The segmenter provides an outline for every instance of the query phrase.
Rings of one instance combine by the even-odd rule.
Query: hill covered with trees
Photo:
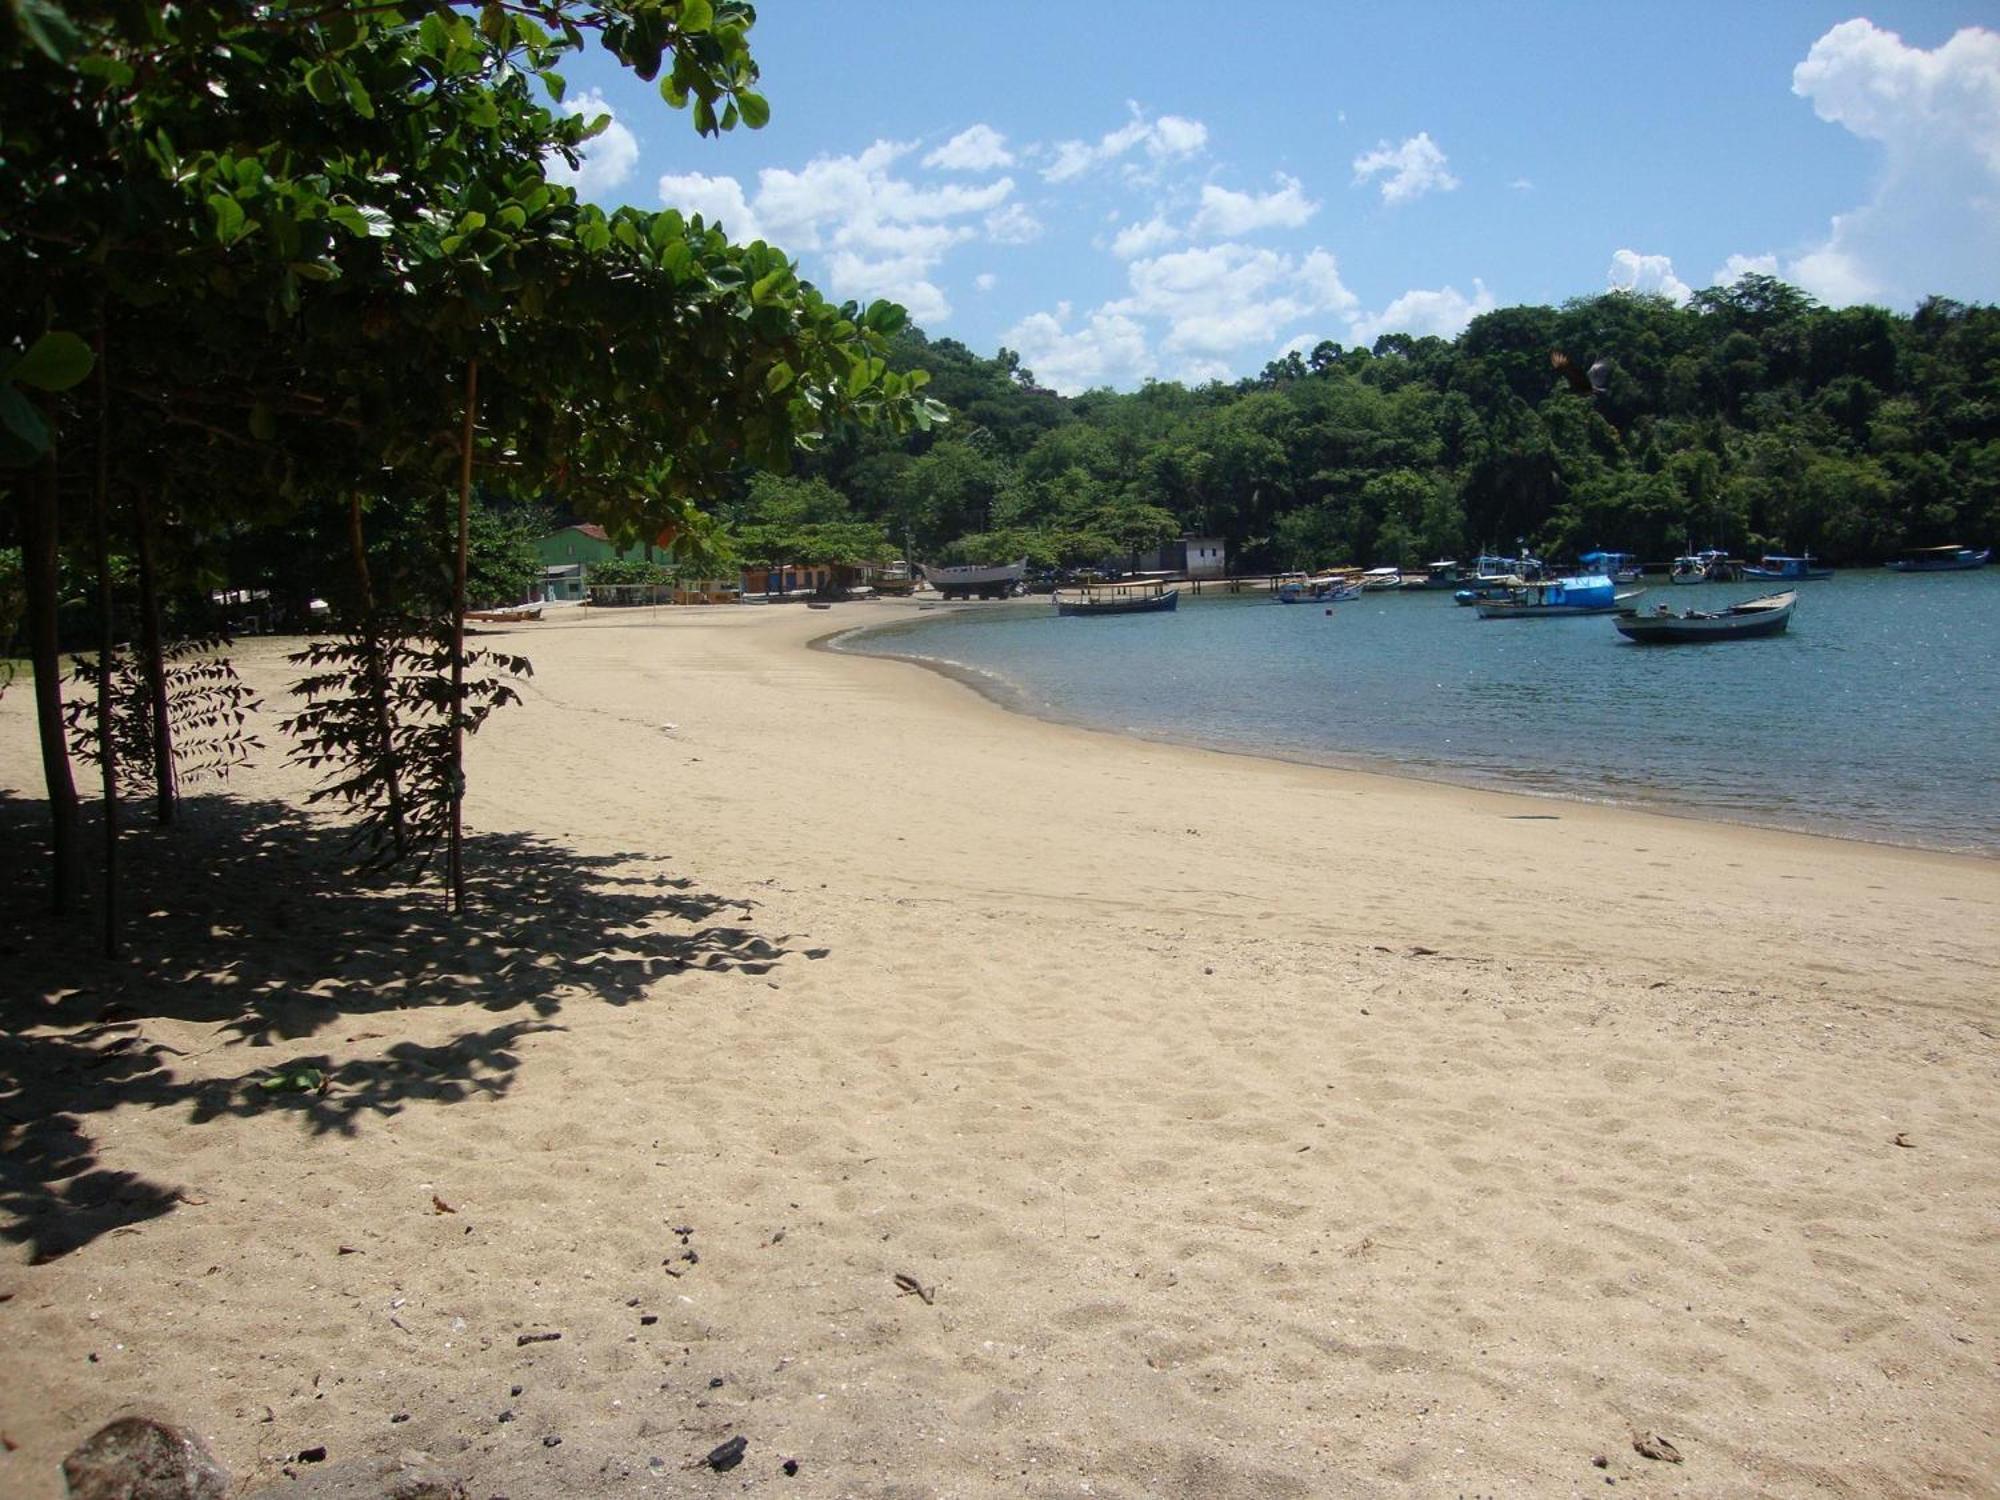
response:
[[[1224,536],[1237,571],[1352,563],[1405,565],[1526,543],[1555,558],[1603,545],[1665,560],[1686,546],[1811,552],[1842,564],[1872,564],[1906,545],[2000,540],[2000,309],[1931,298],[1908,317],[1873,307],[1823,308],[1792,286],[1755,274],[1696,294],[1688,304],[1623,292],[1486,313],[1455,340],[1387,334],[1367,350],[1326,343],[1273,360],[1256,378],[1189,388],[1169,381],[1065,397],[1041,387],[1009,350],[989,359],[911,328],[897,336],[892,364],[925,370],[954,420],[924,433],[838,435],[799,461],[792,480],[761,479],[722,513],[760,551],[856,544],[857,535],[926,559],[1028,556],[1043,565],[1082,563],[1188,532]],[[1603,395],[1579,398],[1550,363],[1551,350],[1611,365]]]

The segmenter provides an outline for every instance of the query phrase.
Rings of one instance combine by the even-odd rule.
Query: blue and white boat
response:
[[[1523,583],[1509,590],[1505,597],[1481,601],[1475,606],[1482,619],[1509,619],[1614,614],[1644,590],[1617,592],[1612,578],[1602,574],[1588,574]]]
[[[1887,568],[1900,572],[1919,573],[1974,570],[1985,566],[1991,558],[1991,549],[1974,549],[1955,544],[1943,546],[1909,549],[1897,558],[1884,563]]]
[[[1772,581],[1802,581],[1831,579],[1834,569],[1818,563],[1808,554],[1803,556],[1765,555],[1758,564],[1744,567],[1741,576],[1747,580]]]
[[[1293,574],[1281,576],[1275,592],[1278,602],[1288,604],[1343,602],[1359,598],[1362,591],[1360,584],[1348,575],[1332,574],[1313,576]]]
[[[1454,601],[1461,607],[1473,606],[1484,600],[1504,598],[1511,589],[1542,577],[1546,567],[1542,561],[1523,552],[1520,556],[1512,558],[1498,555],[1481,554],[1475,563],[1474,576],[1468,586],[1454,592]]]
[[[1584,573],[1607,575],[1619,584],[1637,582],[1643,574],[1636,555],[1599,550],[1583,554],[1578,561]]]

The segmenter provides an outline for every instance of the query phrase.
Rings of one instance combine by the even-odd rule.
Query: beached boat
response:
[[[1507,591],[1505,597],[1480,601],[1476,606],[1479,616],[1486,619],[1543,618],[1614,613],[1644,590],[1617,593],[1612,579],[1604,575],[1580,575],[1523,583]]]
[[[1067,595],[1059,591],[1053,597],[1058,615],[1069,617],[1107,616],[1172,611],[1176,609],[1180,592],[1179,588],[1166,588],[1164,581],[1150,580],[1130,583],[1104,583],[1087,585]]]
[[[1407,578],[1404,583],[1405,588],[1428,590],[1456,589],[1476,581],[1477,571],[1454,560],[1438,560],[1426,565],[1426,572],[1423,579]]]
[[[1733,604],[1715,611],[1688,610],[1676,612],[1663,603],[1651,612],[1626,611],[1614,617],[1613,624],[1620,633],[1636,642],[1653,644],[1700,643],[1771,636],[1786,631],[1798,597],[1794,590]]]
[[[485,623],[513,623],[539,620],[542,613],[542,606],[538,604],[479,611],[468,610],[465,616],[467,620]]]
[[[944,566],[920,565],[924,578],[948,600],[975,596],[988,599],[1005,597],[1014,592],[1025,576],[1027,564],[1025,557],[1016,563],[1000,565],[956,565]]]
[[[1897,558],[1884,563],[1887,568],[1902,572],[1920,573],[1973,570],[1985,566],[1991,558],[1991,549],[1974,549],[1954,544],[1907,550]]]
[[[1615,583],[1631,583],[1640,581],[1642,570],[1636,555],[1599,550],[1583,554],[1578,561],[1585,574],[1601,574],[1611,577]]]
[[[1831,579],[1834,569],[1817,563],[1809,554],[1803,556],[1765,555],[1757,565],[1744,566],[1741,577],[1749,580],[1794,582]]]
[[[1350,575],[1332,574],[1310,576],[1303,574],[1280,575],[1275,594],[1278,602],[1285,604],[1326,603],[1349,601],[1360,597],[1362,588]]]
[[[1367,570],[1360,575],[1360,588],[1366,592],[1393,590],[1403,587],[1403,579],[1399,569],[1392,567],[1379,567]]]

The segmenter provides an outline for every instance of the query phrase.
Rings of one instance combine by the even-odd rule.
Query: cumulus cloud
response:
[[[1663,295],[1678,303],[1685,303],[1691,295],[1691,288],[1675,275],[1670,256],[1655,254],[1644,254],[1624,247],[1614,252],[1607,274],[1607,286],[1613,290]]]
[[[982,123],[969,127],[923,158],[923,165],[947,170],[978,171],[1014,166],[1015,158],[1007,148],[1005,135]]]
[[[1932,292],[1970,299],[2000,295],[2000,167],[2000,33],[1977,27],[1962,29],[1936,49],[1922,50],[1862,18],[1835,25],[1817,40],[1793,72],[1792,92],[1809,101],[1819,118],[1883,147],[1882,168],[1869,201],[1833,217],[1826,238],[1789,261],[1786,276],[1830,304],[1877,301],[1909,304]]]
[[[1157,318],[1167,325],[1161,347],[1169,351],[1216,355],[1272,346],[1299,319],[1332,312],[1342,314],[1356,305],[1356,299],[1341,281],[1333,255],[1318,249],[1301,258],[1236,243],[1221,243],[1134,261],[1127,269],[1131,295],[1106,304],[1105,311],[1122,316]]]
[[[1356,186],[1380,176],[1380,195],[1385,203],[1393,204],[1410,201],[1432,191],[1449,191],[1459,187],[1459,181],[1447,170],[1447,157],[1424,131],[1392,147],[1385,139],[1375,150],[1358,155],[1353,162]]]
[[[1096,143],[1070,139],[1054,145],[1054,159],[1041,173],[1051,184],[1071,180],[1140,148],[1154,163],[1184,158],[1201,150],[1207,141],[1207,128],[1202,122],[1170,114],[1149,122],[1137,104],[1127,104],[1133,117],[1123,126],[1102,136]]]
[[[1113,236],[1109,247],[1113,255],[1122,260],[1129,260],[1164,248],[1182,238],[1182,231],[1159,214],[1150,219],[1125,226]]]
[[[1267,194],[1241,193],[1206,183],[1201,190],[1201,205],[1192,226],[1196,236],[1230,238],[1268,228],[1295,228],[1303,225],[1317,212],[1319,205],[1306,197],[1300,180],[1278,173],[1279,189]]]
[[[1729,256],[1721,267],[1716,270],[1711,281],[1711,285],[1724,286],[1731,285],[1746,274],[1758,274],[1776,277],[1780,274],[1779,260],[1776,254],[1748,255],[1737,253]]]
[[[1350,320],[1350,338],[1355,344],[1367,346],[1385,333],[1400,332],[1418,336],[1433,335],[1444,338],[1456,338],[1473,318],[1493,310],[1497,303],[1480,279],[1474,278],[1474,294],[1470,299],[1450,285],[1434,290],[1413,289],[1395,299],[1379,313],[1359,316]]]
[[[1020,353],[1023,364],[1032,370],[1039,383],[1066,394],[1075,394],[1093,386],[1132,380],[1150,371],[1146,334],[1138,322],[1129,316],[1100,308],[1079,326],[1070,327],[1071,305],[1062,301],[1053,313],[1039,312],[1022,319],[1001,336],[1001,342]]]
[[[985,184],[921,183],[901,174],[899,164],[915,149],[911,143],[878,141],[859,154],[818,156],[799,169],[761,169],[753,195],[736,178],[685,174],[660,178],[661,202],[720,221],[736,239],[764,238],[790,251],[824,252],[830,286],[838,297],[885,298],[901,302],[917,320],[935,322],[950,316],[950,301],[931,277],[952,247],[980,236],[977,220],[989,237],[1015,244],[1038,235],[1041,226],[1026,209],[1010,201],[1015,183],[1007,176]]]
[[[619,120],[601,92],[591,89],[563,103],[561,108],[569,115],[593,119],[603,115],[612,117],[605,129],[582,145],[578,152],[580,165],[574,169],[557,154],[545,159],[544,170],[548,180],[574,188],[583,198],[595,199],[621,186],[629,178],[637,162],[640,147],[632,131]]]
[[[974,280],[975,288],[981,292],[991,291],[997,283],[998,279],[994,273],[988,272],[978,273]]]

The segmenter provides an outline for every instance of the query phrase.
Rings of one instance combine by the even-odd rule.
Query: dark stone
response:
[[[103,1426],[65,1459],[62,1467],[71,1500],[226,1500],[231,1488],[227,1474],[194,1436],[166,1423],[143,1417],[124,1417]]]
[[[543,1446],[550,1448],[556,1447],[561,1444],[562,1438],[558,1435],[552,1433],[544,1436],[542,1440]]]
[[[705,1461],[712,1470],[722,1472],[732,1469],[742,1462],[747,1446],[747,1438],[739,1434],[715,1448],[706,1457]]]
[[[788,1476],[796,1476],[799,1469],[799,1461],[795,1458],[786,1458],[781,1466],[783,1472]]]
[[[297,1461],[303,1463],[323,1463],[327,1456],[327,1448],[323,1445],[317,1445],[313,1447],[301,1450],[297,1455]]]

